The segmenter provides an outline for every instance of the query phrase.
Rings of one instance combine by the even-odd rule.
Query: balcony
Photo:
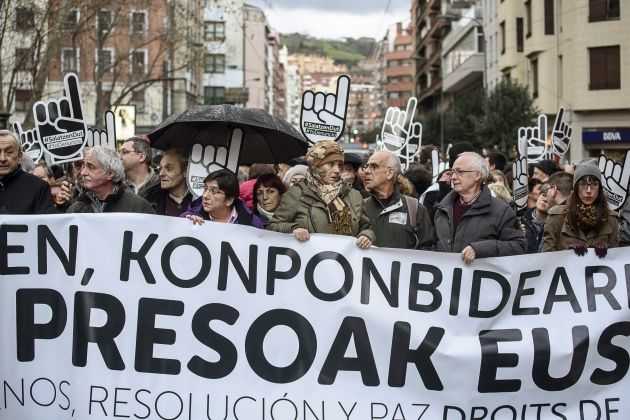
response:
[[[475,53],[469,57],[455,68],[450,73],[446,74],[443,80],[443,88],[445,92],[457,92],[474,83],[478,82],[482,83],[485,64],[485,57],[483,53]]]
[[[414,75],[414,67],[412,66],[395,66],[397,67],[392,67],[386,68],[384,73],[386,77],[412,76]]]
[[[413,91],[414,85],[413,81],[409,81],[407,82],[403,82],[389,83],[384,85],[384,88],[386,92],[409,92]]]
[[[402,51],[395,51],[384,54],[384,57],[386,61],[393,60],[405,60],[409,59],[412,55],[413,51],[411,50],[404,50]]]

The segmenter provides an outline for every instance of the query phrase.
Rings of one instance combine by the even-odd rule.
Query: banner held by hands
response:
[[[301,113],[300,116],[300,128],[303,135],[312,143],[327,140],[338,141],[342,136],[344,132],[350,91],[351,80],[348,75],[342,75],[337,80],[337,87],[335,95],[331,93],[315,92],[308,90],[303,93]]]

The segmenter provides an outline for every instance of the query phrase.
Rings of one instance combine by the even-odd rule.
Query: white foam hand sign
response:
[[[527,128],[520,128],[518,134],[517,145],[518,155],[517,159],[513,164],[513,195],[514,201],[518,209],[523,209],[527,207],[528,195],[528,157],[529,135],[533,133],[527,131]],[[538,130],[542,129],[538,126]]]
[[[553,148],[552,153],[561,158],[566,154],[568,150],[569,150],[572,132],[572,128],[564,120],[564,108],[560,108],[555,120],[554,127],[552,133]]]
[[[96,128],[87,128],[87,138],[86,147],[102,146],[116,151],[116,135],[114,113],[108,110],[105,114],[105,130],[101,130]]]
[[[626,152],[624,163],[620,164],[610,159],[603,155],[600,155],[598,163],[599,168],[602,175],[602,185],[607,195],[608,203],[610,208],[615,211],[621,209],[624,205],[627,199],[630,179],[630,152]]]
[[[243,131],[240,129],[234,129],[228,147],[209,145],[194,144],[189,159],[186,178],[188,187],[190,191],[195,198],[199,197],[203,194],[204,186],[203,180],[211,173],[222,169],[226,169],[236,174],[238,169],[238,163],[243,136]]]
[[[42,158],[43,154],[43,148],[40,142],[39,135],[37,129],[33,129],[25,131],[22,128],[20,123],[16,122],[14,124],[14,130],[16,134],[20,140],[21,144],[22,152],[28,154],[32,158],[34,162],[38,162]]]
[[[300,118],[300,127],[303,135],[310,141],[314,143],[325,140],[330,140],[337,141],[342,137],[345,127],[346,116],[349,96],[350,92],[350,76],[343,75],[338,78],[337,85],[336,94],[326,94],[322,92],[305,91],[302,100],[302,106]]]
[[[381,132],[381,139],[385,148],[392,152],[400,155],[402,150],[406,147],[410,139],[414,134],[414,130],[418,132],[418,125],[420,125],[419,131],[421,136],[422,127],[420,123],[414,123],[413,119],[415,115],[417,106],[417,98],[411,97],[408,101],[405,112],[395,107],[391,107],[387,109]]]
[[[432,183],[436,183],[440,174],[449,168],[449,163],[441,160],[439,150],[434,148],[431,153],[432,165]]]
[[[521,127],[518,131],[519,145],[522,138],[527,140],[527,153],[526,155],[529,162],[536,162],[551,158],[551,151],[547,143],[546,136],[547,138],[547,128],[548,124],[546,115],[543,114],[538,117],[538,124],[534,127]]]

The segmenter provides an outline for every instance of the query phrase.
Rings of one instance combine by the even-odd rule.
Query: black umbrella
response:
[[[222,146],[227,146],[233,130],[239,127],[243,132],[243,144],[239,158],[239,164],[266,163],[276,163],[287,162],[291,159],[305,154],[309,144],[299,132],[284,120],[272,116],[262,109],[252,109],[242,108],[230,105],[196,106],[180,114],[173,115],[160,124],[153,132],[148,135],[152,147],[164,150],[171,148],[184,148],[188,150],[195,144]]]

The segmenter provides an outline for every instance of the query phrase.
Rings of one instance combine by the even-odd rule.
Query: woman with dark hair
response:
[[[590,164],[581,164],[576,169],[574,179],[574,187],[567,204],[550,208],[544,230],[543,252],[573,249],[577,255],[583,256],[589,247],[595,248],[596,255],[601,258],[606,256],[608,248],[618,246],[618,222],[616,214],[608,209],[606,195],[601,182],[601,174],[597,166]]]
[[[180,215],[189,219],[195,224],[202,224],[207,220],[223,223],[246,225],[263,228],[263,222],[255,215],[250,212],[239,198],[239,185],[236,175],[227,170],[219,170],[208,175],[204,180],[204,191],[201,198],[194,201],[188,211]]]
[[[280,203],[282,195],[286,192],[286,187],[280,178],[274,174],[265,174],[258,177],[254,186],[253,205],[254,203],[254,214],[260,217],[264,221],[265,225],[269,223],[273,216],[276,209]]]

